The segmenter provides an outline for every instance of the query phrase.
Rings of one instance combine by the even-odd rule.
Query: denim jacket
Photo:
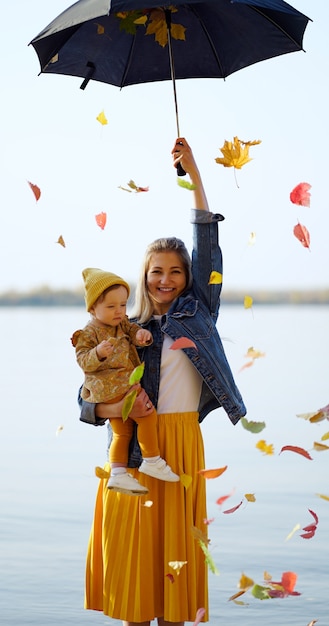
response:
[[[222,256],[218,241],[218,221],[225,219],[221,215],[202,210],[192,209],[193,239],[192,264],[193,283],[191,288],[180,295],[172,305],[167,314],[163,316],[160,325],[157,320],[151,319],[141,326],[150,330],[153,336],[153,343],[150,347],[138,349],[141,361],[145,361],[145,370],[141,383],[156,408],[158,398],[163,332],[175,340],[181,337],[186,337],[192,340],[198,348],[183,348],[184,351],[202,377],[203,382],[199,406],[199,421],[201,422],[210,411],[222,406],[234,425],[246,414],[246,409],[240,393],[236,385],[221,342],[216,326],[219,311],[222,282],[208,285],[210,276],[213,271],[222,274]],[[86,408],[84,401],[78,400],[82,408],[80,420],[95,424],[102,424],[105,420],[96,420],[94,412],[95,405],[90,403]],[[131,443],[131,456],[129,466],[133,467],[139,464],[141,457],[136,437]]]

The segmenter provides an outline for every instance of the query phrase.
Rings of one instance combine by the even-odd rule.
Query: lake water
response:
[[[233,427],[222,410],[214,411],[203,423],[207,468],[228,466],[222,477],[207,481],[209,518],[215,518],[209,527],[210,551],[220,575],[210,574],[210,626],[241,623],[245,626],[264,623],[268,626],[305,626],[315,619],[320,626],[329,626],[329,503],[317,494],[329,495],[329,451],[317,452],[312,447],[329,429],[328,421],[312,424],[296,415],[315,411],[329,403],[328,357],[329,353],[329,309],[325,307],[257,307],[253,310],[223,305],[219,325],[229,360],[248,409],[248,420],[266,422],[265,430],[255,435],[239,425]],[[86,323],[86,312],[81,308],[15,308],[0,310],[3,346],[1,371],[2,391],[2,424],[0,444],[1,501],[0,550],[0,620],[3,625],[65,626],[118,624],[102,614],[83,610],[84,563],[97,483],[93,468],[106,460],[106,428],[95,428],[79,422],[76,395],[82,379],[69,339],[73,331]],[[296,587],[301,596],[261,601],[246,592],[243,606],[228,600],[235,593],[242,572],[261,585],[265,570],[276,580],[280,580],[283,571],[293,571],[298,575]],[[315,536],[309,541],[300,537],[301,529],[286,539],[298,522],[303,527],[313,522],[309,508],[318,515],[319,521]],[[265,354],[250,367],[241,369],[247,363],[246,352],[251,346]],[[284,445],[297,445],[309,451],[312,461],[292,452],[279,452]],[[255,445],[261,439],[274,446],[274,455],[264,455]],[[220,508],[216,503],[218,497],[233,493]],[[222,513],[242,501],[242,506],[232,514]],[[245,493],[254,493],[256,502],[246,502]]]

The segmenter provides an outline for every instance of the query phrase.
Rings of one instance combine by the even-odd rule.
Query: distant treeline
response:
[[[281,304],[302,305],[306,304],[325,305],[329,305],[329,289],[311,290],[254,290],[251,288],[245,291],[239,290],[234,291],[224,290],[221,301],[222,305],[242,305],[246,295],[251,296],[254,304],[272,305]],[[0,294],[0,307],[21,307],[25,306],[34,307],[84,307],[84,298],[82,290],[52,289],[46,286],[26,292],[19,292],[13,290]],[[133,302],[134,296],[134,289],[132,285],[130,301]]]

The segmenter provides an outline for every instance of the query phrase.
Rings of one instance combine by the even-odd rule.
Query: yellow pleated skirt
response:
[[[134,470],[128,470],[150,490],[146,496],[131,496],[117,493],[107,489],[107,479],[102,479],[97,492],[94,518],[89,541],[86,568],[85,608],[102,611],[109,617],[126,621],[141,622],[160,617],[173,622],[194,621],[198,608],[205,608],[204,621],[208,621],[208,598],[207,567],[196,529],[206,535],[206,504],[205,479],[197,473],[204,465],[204,447],[197,413],[191,413],[158,415],[159,444],[161,455],[182,479],[177,483],[168,483],[149,477]]]

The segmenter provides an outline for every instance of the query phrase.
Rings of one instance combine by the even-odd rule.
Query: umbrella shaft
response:
[[[171,13],[170,9],[165,9],[165,13],[167,29],[168,41],[169,56],[171,75],[173,87],[174,98],[176,119],[177,137],[181,136],[180,135],[179,123],[177,98],[175,76],[175,71],[174,64],[172,47],[171,28]]]

